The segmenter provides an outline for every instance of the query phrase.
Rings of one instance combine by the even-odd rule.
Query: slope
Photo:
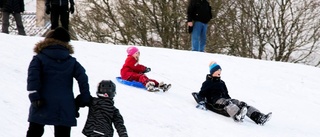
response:
[[[111,79],[117,84],[117,94],[115,98],[115,104],[123,115],[129,135],[133,137],[186,137],[215,136],[262,137],[274,136],[278,137],[289,136],[303,136],[314,137],[319,135],[320,124],[315,119],[320,115],[319,109],[320,107],[319,94],[320,69],[304,65],[249,59],[216,54],[194,52],[169,49],[145,47],[138,46],[141,53],[141,63],[153,69],[147,75],[151,78],[174,84],[168,93],[149,93],[143,90],[131,87],[117,83],[115,77],[120,76],[119,71],[126,57],[126,45],[119,45],[103,44],[80,41],[71,41],[75,49],[75,57],[86,69],[89,78],[91,94],[95,97],[96,86],[102,79]],[[15,137],[24,136],[28,127],[27,119],[28,115],[29,102],[26,89],[27,68],[33,55],[34,44],[43,39],[38,37],[15,36],[0,34],[0,70],[2,78],[0,86],[1,94],[0,98],[1,120],[0,130],[2,135]],[[222,68],[222,78],[226,83],[231,96],[244,101],[266,113],[270,111],[274,114],[271,120],[264,126],[259,126],[246,117],[244,123],[235,123],[232,119],[207,111],[200,110],[195,108],[195,103],[190,93],[199,90],[208,72],[208,63],[212,60],[218,61]],[[72,136],[79,137],[83,136],[81,132],[86,119],[88,108],[80,109],[80,116],[77,127],[72,128]],[[46,126],[44,137],[53,137],[53,126]],[[75,96],[79,93],[77,84],[75,80],[74,89]]]

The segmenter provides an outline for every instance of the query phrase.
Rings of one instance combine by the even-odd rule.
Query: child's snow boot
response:
[[[247,104],[245,102],[242,101],[239,103],[239,108],[242,110],[243,108],[246,108],[246,110],[247,110],[246,113],[243,112],[244,114],[242,114],[242,116],[241,116],[240,121],[243,122],[243,119],[245,118],[246,114],[247,114],[248,108],[247,108]],[[243,111],[244,111],[244,110]]]
[[[247,113],[247,107],[241,107],[240,109],[234,117],[234,120],[237,122],[243,122],[243,120],[245,117]]]
[[[147,82],[146,86],[147,90],[151,92],[154,91],[155,87],[155,83],[151,81],[150,81],[148,82]]]
[[[260,112],[253,112],[250,117],[256,124],[263,125],[268,121],[271,119],[272,113],[273,112],[271,112],[267,114],[266,115]]]
[[[163,92],[165,92],[167,91],[171,88],[171,84],[166,84],[162,82],[160,82],[159,85],[159,89],[163,90]]]

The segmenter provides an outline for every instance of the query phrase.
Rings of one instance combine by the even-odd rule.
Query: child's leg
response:
[[[240,103],[240,101],[236,99],[231,99],[230,101],[234,104],[239,105]]]
[[[241,101],[240,101],[237,99],[231,99],[230,101],[234,104],[236,104],[241,110],[243,107],[247,107],[247,104],[245,102]]]
[[[145,87],[148,81],[149,83],[149,78],[145,75],[143,74],[137,75],[138,77],[138,82],[142,83]]]
[[[214,107],[217,108],[222,108],[226,107],[229,103],[230,99],[221,98],[219,99],[214,103]]]
[[[240,110],[238,111],[236,115],[236,119],[234,120],[239,121],[240,121],[242,122],[246,115],[248,110],[247,108],[247,104],[245,102],[237,100],[238,99],[232,99],[230,100],[233,104],[237,105]]]
[[[267,122],[271,118],[272,114],[271,112],[267,114],[261,113],[259,110],[252,106],[248,106],[248,111],[247,116],[257,124],[264,125],[266,121]]]
[[[136,81],[144,84],[145,86],[145,84],[148,80],[148,79],[144,74],[140,74],[136,73],[138,74],[134,74],[129,77],[128,81]]]
[[[152,79],[150,79],[144,74],[135,74],[133,75],[128,79],[131,80],[137,81],[141,83],[149,89],[147,90],[150,90],[154,88],[154,87],[158,87],[159,85],[159,84],[156,80]],[[153,87],[147,87],[147,83],[149,82],[153,82],[155,84],[153,85],[151,86]]]
[[[159,83],[155,83],[152,79],[151,81],[146,75],[141,75],[139,78],[139,82],[143,83],[143,84],[146,88],[148,91],[153,91],[155,87],[156,86],[154,85]]]
[[[159,83],[155,80],[153,79],[149,79],[146,75],[142,74],[135,74],[137,75],[133,75],[132,78],[135,78],[133,80],[143,83],[143,85],[145,85],[146,87],[146,85],[149,81],[154,82],[155,85],[153,86],[158,87]]]
[[[149,81],[151,81],[155,83],[155,87],[159,87],[159,82],[153,79],[149,79]]]

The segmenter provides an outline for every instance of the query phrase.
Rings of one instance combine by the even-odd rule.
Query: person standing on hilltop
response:
[[[16,25],[18,30],[18,34],[21,35],[26,35],[26,32],[25,32],[22,20],[21,13],[25,11],[24,4],[24,0],[0,0],[0,8],[2,12],[2,33],[7,33],[8,35],[9,31],[8,29],[10,24],[9,22],[9,18],[10,14],[12,14],[16,22]]]
[[[189,0],[189,4],[187,10],[187,25],[191,28],[189,32],[191,33],[191,37],[192,51],[197,51],[204,52],[206,44],[206,35],[207,31],[208,23],[212,18],[211,7],[208,1],[206,0]]]
[[[53,30],[59,26],[59,18],[62,26],[64,29],[69,30],[69,13],[73,14],[75,9],[74,8],[74,0],[46,0],[45,5],[46,8],[45,9],[46,14],[50,14],[51,26],[51,30]],[[69,4],[70,2],[70,6],[69,8]]]

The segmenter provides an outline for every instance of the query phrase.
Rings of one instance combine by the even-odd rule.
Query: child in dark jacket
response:
[[[263,125],[264,123],[270,119],[272,114],[271,112],[266,115],[262,113],[257,109],[252,106],[247,105],[245,102],[237,100],[238,99],[233,99],[229,96],[227,88],[224,81],[220,78],[221,73],[221,69],[220,65],[219,65],[213,61],[213,62],[210,63],[209,68],[210,72],[211,73],[206,76],[206,81],[203,82],[201,89],[199,93],[195,93],[195,91],[193,94],[196,99],[198,103],[197,108],[204,109],[208,109],[212,111],[225,116],[232,117],[235,121],[240,122],[242,122],[245,117],[246,116],[247,116],[257,124]]]
[[[113,99],[116,93],[116,87],[114,83],[110,80],[104,80],[99,83],[97,93],[98,98],[94,97],[93,97],[91,102],[89,106],[89,112],[86,123],[82,132],[82,133],[88,137],[113,137],[113,133],[114,131],[112,125],[113,123],[118,133],[119,137],[128,137],[128,136],[124,122],[123,118],[118,109],[114,106],[114,102]]]
[[[146,87],[148,91],[154,91],[156,87],[157,88],[158,88],[164,91],[164,92],[168,90],[171,86],[171,84],[166,84],[162,82],[159,83],[159,82],[153,79],[150,79],[144,74],[151,71],[151,68],[149,68],[143,65],[139,64],[139,60],[140,54],[139,49],[136,47],[132,46],[127,48],[127,57],[123,66],[120,73],[121,73],[121,78],[128,81],[137,81],[141,83]]]

